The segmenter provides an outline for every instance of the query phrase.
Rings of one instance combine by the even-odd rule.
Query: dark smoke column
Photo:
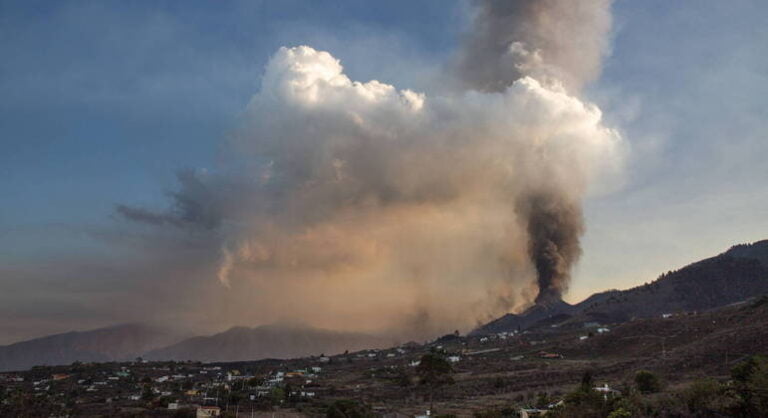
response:
[[[563,292],[567,290],[570,279],[570,270],[581,254],[580,238],[584,231],[584,223],[580,203],[572,202],[555,193],[542,193],[529,196],[521,201],[521,207],[519,211],[527,220],[527,230],[529,237],[529,253],[537,273],[537,280],[539,291],[535,301],[539,305],[550,305],[561,300]]]
[[[461,82],[469,89],[488,92],[502,92],[522,77],[532,77],[545,84],[562,86],[571,94],[578,94],[582,86],[599,75],[601,60],[607,47],[607,35],[611,27],[610,0],[474,0],[476,14],[472,27],[459,54],[456,70]],[[559,301],[568,287],[571,269],[581,255],[580,238],[585,230],[581,207],[581,196],[575,196],[570,185],[542,183],[520,196],[515,209],[528,233],[528,247],[530,258],[536,270],[539,290],[535,303],[546,305]]]

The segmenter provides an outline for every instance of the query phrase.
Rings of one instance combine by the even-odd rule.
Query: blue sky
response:
[[[765,239],[768,235],[768,166],[763,161],[768,152],[768,59],[762,52],[768,44],[768,27],[764,24],[768,4],[757,1],[721,2],[717,1],[645,2],[618,1],[614,7],[615,35],[612,55],[606,60],[602,77],[593,87],[593,96],[611,121],[615,122],[633,146],[625,187],[619,192],[587,201],[588,232],[585,238],[585,253],[574,286],[574,293],[583,295],[596,289],[652,280],[659,273],[720,252],[735,243]]]
[[[306,43],[328,49],[346,43],[349,47],[338,52],[353,76],[398,79],[397,63],[384,64],[387,54],[418,55],[427,62],[447,52],[455,39],[458,14],[444,2],[423,2],[422,6],[392,3],[375,7],[357,2],[159,2],[31,2],[2,2],[2,50],[7,58],[2,65],[0,113],[4,150],[0,164],[4,170],[1,187],[13,196],[11,204],[0,209],[4,227],[54,222],[92,222],[104,218],[116,200],[155,202],[160,197],[158,183],[170,183],[178,167],[206,167],[215,158],[217,145],[257,87],[263,65],[279,46]],[[370,46],[387,48],[372,60],[360,50]],[[423,26],[424,17],[446,24]]]
[[[430,76],[449,61],[467,24],[467,4],[460,0],[433,0],[375,2],[315,0],[247,1],[0,1],[0,170],[0,261],[6,314],[23,310],[17,307],[60,292],[57,283],[34,288],[20,271],[35,263],[48,265],[70,254],[118,257],[89,232],[125,222],[115,218],[114,208],[119,202],[159,209],[167,205],[166,191],[175,188],[175,173],[182,168],[205,168],[215,165],[221,143],[258,87],[263,66],[279,46],[305,44],[334,53],[353,80],[377,79],[406,89],[429,90],[437,81]],[[768,73],[768,3],[758,0],[616,1],[612,52],[605,62],[602,77],[590,86],[587,95],[603,109],[606,119],[628,139],[632,149],[622,188],[588,198],[584,252],[569,299],[575,301],[604,288],[622,288],[654,279],[661,272],[722,251],[732,244],[768,238]],[[7,341],[67,328],[68,320],[56,321],[32,312],[20,318],[31,325],[12,329],[0,322]],[[87,296],[73,296],[75,305],[89,300]],[[107,315],[93,325],[116,319]]]

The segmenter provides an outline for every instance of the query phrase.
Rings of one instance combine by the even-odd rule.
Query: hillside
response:
[[[624,322],[636,318],[648,318],[670,313],[707,310],[742,301],[751,297],[768,293],[768,239],[751,244],[738,245],[717,256],[694,263],[675,271],[662,274],[656,281],[626,290],[613,290],[595,294],[577,305],[558,304],[547,307],[535,306],[519,315],[508,314],[473,331],[474,336],[554,324],[580,326],[585,322],[614,323]]]
[[[218,361],[228,361],[251,360],[266,358],[287,358],[326,354],[338,354],[347,350],[352,351],[367,348],[375,348],[390,345],[393,341],[364,334],[339,332],[300,326],[269,325],[254,328],[236,327],[215,335],[189,338],[171,346],[148,352],[145,357],[152,360],[195,360],[211,362]]]
[[[176,342],[181,338],[165,329],[139,324],[124,324],[111,327],[81,332],[76,331],[43,337],[0,347],[0,371],[26,369],[38,365],[52,365],[69,364],[76,361],[85,362],[123,361],[135,358],[147,351]]]
[[[704,375],[723,383],[717,388],[731,388],[731,370],[752,355],[768,355],[768,296],[756,300],[697,314],[692,313],[630,321],[588,338],[586,330],[544,329],[504,336],[479,337],[445,336],[425,345],[413,343],[381,350],[368,350],[333,356],[322,362],[318,357],[205,364],[196,362],[126,362],[37,368],[26,372],[0,374],[0,392],[17,394],[0,404],[0,416],[184,416],[170,409],[160,398],[174,399],[187,406],[217,402],[222,411],[246,411],[245,416],[272,417],[328,416],[328,407],[336,402],[360,402],[376,413],[338,416],[421,416],[433,398],[427,385],[419,384],[418,368],[413,366],[426,354],[441,353],[451,358],[452,382],[434,393],[435,409],[446,415],[495,417],[510,416],[520,407],[532,407],[543,395],[546,404],[557,402],[579,387],[587,371],[598,386],[608,385],[630,395],[621,404],[640,407],[633,416],[735,416],[727,414],[695,413],[689,409],[689,388]],[[639,370],[649,370],[663,381],[662,393],[642,394],[635,391],[634,375]],[[155,401],[132,398],[149,385],[155,390]],[[231,396],[212,401],[210,389],[224,387]],[[263,389],[282,396],[258,396]],[[48,392],[39,390],[41,380],[51,387]],[[732,390],[717,390],[713,395],[728,395]],[[237,328],[234,333],[255,331]],[[55,375],[67,376],[54,381]]]

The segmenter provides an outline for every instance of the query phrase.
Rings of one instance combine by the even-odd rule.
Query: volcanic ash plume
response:
[[[281,319],[299,319],[321,327],[372,331],[398,327],[430,333],[470,327],[477,321],[530,303],[556,301],[567,288],[570,268],[579,256],[579,238],[584,229],[580,205],[589,184],[616,169],[620,161],[621,137],[601,124],[601,110],[573,96],[574,88],[596,72],[602,39],[588,40],[605,32],[605,2],[537,1],[480,2],[476,33],[468,39],[460,74],[468,89],[429,96],[376,81],[352,82],[332,55],[306,46],[280,49],[267,64],[260,91],[252,98],[240,126],[227,145],[228,155],[218,169],[203,173],[185,173],[172,210],[159,214],[128,207],[120,208],[124,215],[165,228],[186,228],[208,237],[221,248],[218,279],[230,289],[224,319],[237,323],[266,323]],[[582,51],[568,51],[576,43]]]
[[[460,53],[459,72],[465,84],[471,88],[486,91],[502,91],[521,77],[530,76],[547,83],[560,83],[571,91],[576,91],[585,83],[596,77],[600,73],[601,59],[608,46],[607,34],[611,26],[610,0],[475,0],[477,14],[472,28]]]
[[[571,268],[581,254],[579,239],[584,231],[584,227],[580,204],[576,202],[570,202],[557,195],[538,194],[530,196],[522,200],[521,212],[527,219],[527,230],[529,237],[529,249],[531,258],[537,273],[538,294],[535,300],[537,304],[547,305],[560,300],[569,283]]]
[[[578,1],[556,0],[482,0],[476,2],[476,14],[472,32],[468,36],[459,57],[458,73],[466,87],[482,91],[503,91],[523,77],[533,77],[553,88],[563,88],[577,93],[584,84],[599,75],[601,58],[607,46],[607,33],[611,25],[610,6],[611,0],[590,0]],[[571,268],[581,254],[579,240],[584,231],[580,194],[567,193],[572,184],[555,184],[520,198],[516,208],[527,224],[530,256],[537,273],[538,295],[535,302],[546,304],[560,300],[569,283]]]

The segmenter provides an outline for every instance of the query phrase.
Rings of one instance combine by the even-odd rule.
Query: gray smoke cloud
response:
[[[503,91],[522,77],[530,76],[549,84],[561,85],[571,92],[578,92],[584,84],[597,77],[601,67],[601,60],[607,48],[607,35],[611,27],[610,0],[569,1],[565,0],[476,0],[476,17],[459,56],[458,72],[463,83],[470,88],[488,92]],[[543,192],[536,192],[518,202],[518,209],[527,222],[530,257],[536,269],[539,292],[535,303],[549,303],[560,300],[569,283],[571,270],[581,254],[580,239],[585,230],[580,201],[567,198],[563,190],[554,189]]]
[[[475,0],[476,15],[459,57],[458,72],[467,87],[484,91],[502,91],[518,79],[529,75],[545,83],[561,83],[570,91],[576,91],[599,75],[602,59],[608,47],[608,33],[611,27],[611,0]]]
[[[122,204],[116,205],[116,212],[123,217],[130,220],[158,226],[169,225],[178,227],[209,230],[218,227],[223,218],[220,206],[229,199],[221,199],[215,190],[210,188],[194,170],[182,170],[176,174],[180,190],[167,193],[173,205],[167,212],[159,213]],[[225,189],[228,185],[222,185]]]
[[[567,288],[570,269],[580,253],[578,241],[584,229],[580,205],[590,186],[619,170],[622,158],[622,137],[602,124],[600,109],[576,97],[573,88],[595,74],[598,51],[567,52],[567,47],[580,47],[546,32],[560,24],[574,25],[580,17],[607,14],[607,2],[480,2],[474,31],[463,48],[459,73],[467,88],[457,92],[449,86],[429,96],[376,81],[360,82],[349,79],[336,57],[307,46],[280,49],[267,64],[261,86],[242,115],[241,123],[225,144],[220,166],[211,170],[182,172],[179,190],[170,193],[170,209],[158,212],[122,205],[116,209],[122,217],[161,229],[185,230],[218,251],[215,278],[229,292],[221,321],[252,324],[291,319],[326,328],[363,331],[393,330],[409,337],[470,328],[481,318],[489,318],[532,303],[557,300]],[[578,22],[600,26],[589,31],[578,26],[579,36],[589,46],[601,45],[605,40],[586,40],[587,34],[605,35],[605,20]],[[526,27],[508,28],[503,23],[528,22]]]

